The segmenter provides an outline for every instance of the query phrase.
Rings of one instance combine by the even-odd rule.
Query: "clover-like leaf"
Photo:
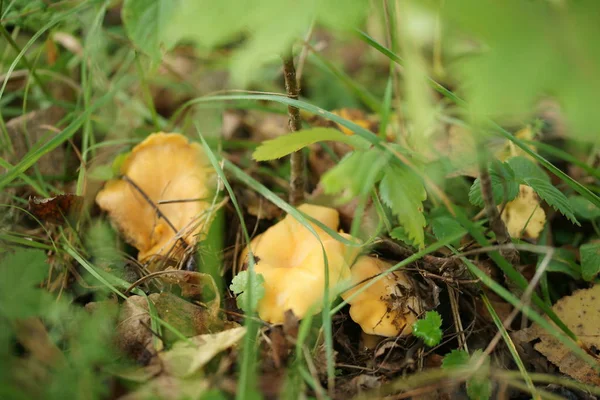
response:
[[[234,294],[238,295],[236,300],[238,307],[246,312],[256,309],[258,302],[265,296],[264,277],[259,274],[255,274],[252,280],[252,288],[251,286],[252,293],[251,304],[248,306],[248,296],[247,292],[249,287],[249,281],[250,273],[246,270],[237,274],[232,280],[230,288]]]
[[[421,338],[427,346],[432,347],[440,343],[442,336],[442,329],[441,331],[442,320],[441,315],[435,311],[430,311],[426,313],[424,318],[417,321],[413,324],[413,334],[417,337]]]

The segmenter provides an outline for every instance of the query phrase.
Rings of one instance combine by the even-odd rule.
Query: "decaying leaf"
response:
[[[589,350],[596,351],[600,348],[600,315],[597,311],[600,307],[600,284],[588,289],[578,290],[571,295],[561,299],[553,306],[553,310],[566,325]],[[551,362],[559,367],[560,371],[583,383],[600,385],[600,374],[587,363],[574,354],[556,338],[541,327],[536,324],[530,328],[522,330],[523,336],[528,342],[539,338],[540,342],[534,345],[535,349],[544,355]]]
[[[502,215],[502,219],[505,223],[511,237],[516,238],[526,238],[537,239],[543,229],[546,219],[545,211],[541,207],[540,202],[538,197],[532,188],[526,185],[520,185],[519,194],[515,199],[507,203]]]
[[[214,173],[200,145],[190,142],[179,133],[154,133],[134,148],[124,161],[120,171],[125,179],[112,180],[98,193],[96,201],[100,207],[108,212],[112,220],[122,231],[126,240],[139,249],[138,260],[144,260],[155,255],[170,255],[177,258],[182,255],[171,251],[175,246],[183,240],[188,247],[194,245],[208,226],[212,214],[208,211],[213,184]]]
[[[193,337],[188,341],[180,341],[174,344],[170,350],[165,352],[160,355],[166,373],[172,376],[185,377],[192,375],[198,371],[219,353],[233,346],[242,339],[246,332],[246,327],[237,327],[212,334],[205,334]]]
[[[151,294],[148,298],[140,296],[130,296],[122,306],[116,333],[118,347],[129,356],[143,364],[158,350],[162,349],[162,343],[158,343],[157,349],[153,347],[153,340],[155,332],[151,330],[151,317],[149,312],[148,301],[152,302],[158,317],[177,331],[175,333],[170,329],[164,329],[160,339],[165,341],[167,345],[181,339],[181,335],[188,337],[209,333],[222,328],[223,324],[219,321],[211,310],[198,306],[167,292]]]
[[[50,198],[29,197],[29,210],[35,217],[41,221],[56,224],[63,224],[71,217],[75,217],[80,211],[83,204],[83,197],[72,194],[63,194]]]
[[[151,325],[150,316],[148,309],[147,299],[141,296],[131,296],[125,301],[121,307],[116,334],[116,343],[118,348],[133,359],[143,364],[149,359],[155,350],[152,343],[153,334],[149,328]]]

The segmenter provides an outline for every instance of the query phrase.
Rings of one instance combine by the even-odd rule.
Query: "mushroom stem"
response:
[[[297,205],[303,202],[304,198],[304,158],[301,149],[291,154],[290,159],[291,170],[290,177],[290,190],[289,197],[291,205]],[[296,71],[294,65],[292,50],[290,46],[289,53],[283,56],[283,69],[287,96],[292,99],[297,100],[300,91],[296,76]],[[289,105],[288,110],[289,120],[288,125],[291,132],[299,131],[302,128],[299,108]]]

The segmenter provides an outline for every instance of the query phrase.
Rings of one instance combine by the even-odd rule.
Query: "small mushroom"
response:
[[[142,261],[156,255],[167,255],[178,242],[191,246],[197,242],[199,234],[207,231],[209,200],[213,190],[214,172],[200,144],[189,142],[186,137],[176,133],[166,133],[160,132],[151,135],[133,149],[119,169],[124,178],[109,181],[96,197],[97,204],[108,213],[112,221],[123,232],[125,239],[139,250],[138,259]],[[184,202],[163,202],[187,200]]]
[[[283,323],[285,311],[290,310],[299,318],[303,318],[309,310],[313,313],[320,312],[325,280],[325,267],[321,242],[327,255],[329,274],[329,282],[332,298],[338,294],[336,287],[341,281],[350,278],[350,266],[357,254],[357,248],[347,246],[330,236],[315,224],[310,224],[318,234],[319,240],[303,225],[292,216],[288,215],[282,220],[252,240],[250,246],[256,260],[255,271],[264,277],[265,296],[259,301],[257,309],[260,318],[271,323]],[[314,218],[333,230],[337,230],[339,226],[339,213],[333,208],[304,204],[298,207],[299,210]],[[240,261],[248,263],[248,251],[244,250]],[[351,236],[341,233],[345,237],[351,239]]]
[[[368,334],[390,337],[401,336],[406,336],[412,333],[412,325],[417,319],[422,310],[418,299],[413,293],[411,282],[402,271],[396,271],[388,274],[374,284],[350,299],[352,295],[358,291],[373,278],[392,267],[392,265],[375,257],[361,256],[352,267],[351,272],[352,283],[356,286],[342,294],[343,299],[349,299],[351,318],[360,325],[363,331]]]

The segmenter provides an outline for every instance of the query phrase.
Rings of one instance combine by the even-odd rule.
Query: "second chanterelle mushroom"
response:
[[[363,288],[371,279],[386,271],[392,265],[373,257],[363,256],[356,259],[360,248],[345,245],[328,234],[315,224],[310,224],[318,235],[318,239],[303,225],[290,214],[253,240],[250,245],[256,260],[255,271],[264,277],[265,296],[259,301],[257,310],[260,318],[271,323],[283,323],[286,310],[292,310],[300,319],[308,314],[321,311],[325,278],[325,267],[321,242],[327,255],[329,271],[329,283],[332,295],[337,296],[343,287],[353,286],[341,296],[349,301],[351,318],[360,325],[365,333],[383,336],[409,335],[412,331],[412,324],[417,318],[421,311],[418,299],[414,296],[409,279],[400,271],[388,274],[367,288]],[[300,206],[299,210],[319,221],[334,231],[339,228],[339,213],[333,208],[305,204]],[[248,262],[248,250],[243,250],[241,262]],[[340,233],[347,239],[354,240],[350,235]]]

